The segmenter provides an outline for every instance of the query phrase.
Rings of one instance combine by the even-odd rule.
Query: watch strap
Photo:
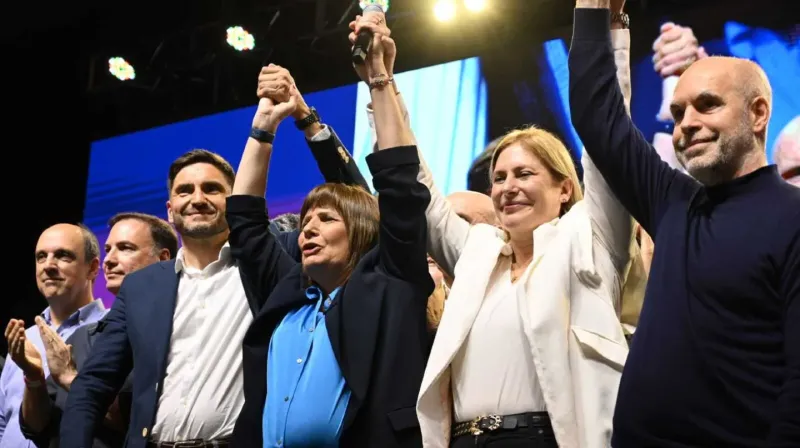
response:
[[[275,134],[271,133],[271,132],[255,128],[251,128],[250,137],[260,142],[272,144],[274,142]]]
[[[320,122],[320,117],[317,111],[314,107],[311,107],[309,115],[299,120],[295,120],[295,125],[300,131],[304,130],[313,124]]]

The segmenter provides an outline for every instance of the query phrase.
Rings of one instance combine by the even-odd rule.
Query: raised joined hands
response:
[[[654,68],[663,78],[675,75],[679,76],[696,60],[708,57],[703,47],[699,46],[698,41],[691,28],[680,26],[670,22],[662,24],[660,36],[653,43],[654,58],[653,56]]]
[[[307,115],[308,107],[299,92],[292,77],[286,69],[277,65],[271,64],[262,68],[258,78],[257,94],[260,99],[253,121],[253,127],[270,132],[275,133],[279,124],[290,115],[297,114]]]

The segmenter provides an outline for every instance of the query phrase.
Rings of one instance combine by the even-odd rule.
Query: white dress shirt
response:
[[[457,353],[451,364],[452,388],[455,422],[465,422],[476,418],[494,414],[505,415],[545,411],[546,407],[530,348],[524,331],[518,299],[519,291],[533,267],[532,262],[516,284],[511,281],[511,256],[501,255],[490,279],[485,299],[481,304],[466,340]]]
[[[230,436],[244,402],[243,387],[243,371],[241,349],[244,336],[253,319],[240,278],[238,267],[231,257],[230,248],[227,243],[221,250],[218,259],[202,270],[185,266],[183,248],[178,251],[175,267],[180,277],[165,377],[152,434],[153,440],[169,442],[197,439],[210,440]]]

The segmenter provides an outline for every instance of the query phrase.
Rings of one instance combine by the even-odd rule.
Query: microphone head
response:
[[[363,12],[381,12],[385,13],[388,11],[390,2],[387,0],[360,0],[359,5]]]

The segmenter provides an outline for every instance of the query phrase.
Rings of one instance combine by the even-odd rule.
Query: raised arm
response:
[[[570,82],[570,106],[572,122],[594,163],[617,198],[650,235],[655,235],[659,221],[669,203],[678,198],[689,198],[697,186],[695,181],[673,169],[663,162],[650,144],[633,124],[627,112],[624,97],[618,84],[614,53],[611,45],[609,0],[578,0],[574,20],[574,31],[569,56]]]
[[[430,196],[430,201],[425,211],[427,226],[427,240],[428,252],[445,273],[453,278],[455,266],[461,254],[470,229],[470,224],[454,212],[450,204],[437,188],[434,182],[432,174],[427,165],[421,152],[419,152],[419,164],[417,176],[417,180],[426,187]],[[418,145],[410,126],[410,120],[408,111],[404,103],[403,98],[393,81],[390,91],[394,94],[404,124],[411,139],[412,144]],[[367,108],[368,119],[373,136],[373,142],[377,143],[376,122],[374,114],[374,103]],[[392,70],[394,54],[389,54],[384,56],[384,64],[387,68],[388,77],[393,79]],[[365,82],[370,83],[363,71],[358,74]],[[385,27],[381,27],[385,32],[389,32]],[[352,22],[351,27],[356,23]]]
[[[420,161],[409,128],[405,122],[392,84],[383,61],[384,52],[394,53],[394,42],[376,28],[371,49],[366,62],[371,96],[374,112],[378,151],[367,157],[367,162],[373,177],[373,183],[377,191],[380,211],[380,239],[379,247],[381,263],[388,274],[419,285],[426,289],[426,296],[433,291],[433,283],[428,272],[426,252],[426,228],[425,211],[431,198],[426,187],[417,181]]]
[[[369,187],[347,149],[330,126],[323,124],[317,111],[308,105],[298,90],[294,80],[288,70],[278,65],[271,64],[262,69],[259,79],[259,93],[277,101],[287,101],[289,92],[294,88],[296,104],[291,116],[294,120],[294,125],[304,133],[306,141],[326,182],[362,186],[366,191],[370,191]]]
[[[589,214],[592,220],[592,228],[595,236],[609,252],[618,268],[622,270],[627,264],[630,254],[630,247],[632,231],[632,221],[630,215],[612,192],[603,176],[597,168],[585,149],[582,156],[582,163],[584,171],[585,200]],[[616,78],[623,95],[625,109],[629,112],[631,93],[629,52],[630,48],[630,38],[628,30],[619,29],[610,31],[616,68]],[[591,141],[586,144],[591,145]]]
[[[280,279],[298,264],[281,247],[278,241],[270,231],[265,196],[269,166],[275,133],[280,122],[291,114],[297,105],[296,91],[291,90],[285,102],[276,104],[273,100],[265,96],[261,98],[253,121],[251,135],[247,141],[235,179],[232,196],[227,199],[226,217],[230,230],[229,240],[232,255],[237,261],[251,308],[255,311],[261,308]],[[259,91],[260,96],[264,94],[260,82]]]
[[[318,167],[326,182],[360,186],[370,192],[370,188],[357,166],[351,154],[335,132],[333,128],[327,125],[322,125],[322,130],[312,138],[307,140],[310,150],[316,161]]]
[[[81,368],[79,375],[73,380],[61,420],[60,435],[60,447],[65,448],[79,448],[92,446],[97,423],[101,421],[133,367],[132,352],[127,331],[126,292],[133,279],[139,273],[135,272],[126,277],[110,311],[98,325],[98,333],[89,356]]]

